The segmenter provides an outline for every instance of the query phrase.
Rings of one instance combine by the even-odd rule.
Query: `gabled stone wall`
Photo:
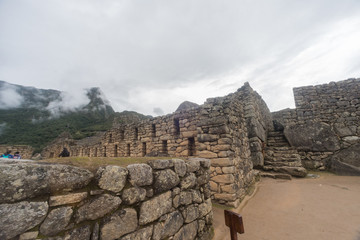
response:
[[[331,169],[337,172],[336,168],[338,168],[341,164],[342,168],[348,168],[349,172],[358,171],[360,175],[360,169],[354,170],[353,161],[360,162],[360,159],[354,160],[350,155],[356,155],[349,153],[349,157],[338,159],[337,154],[343,156],[342,152],[349,148],[352,149],[356,146],[360,146],[360,79],[348,79],[348,80],[326,84],[296,88],[294,90],[296,109],[288,109],[274,113],[273,116],[274,120],[285,126],[285,134],[291,145],[298,149],[302,157],[302,161],[305,167],[312,169]],[[347,171],[342,170],[342,174]]]
[[[112,239],[128,240],[165,239],[183,240],[200,239],[206,240],[212,238],[212,209],[209,185],[209,173],[210,161],[205,159],[192,159],[188,161],[173,159],[171,160],[157,160],[151,161],[146,164],[133,164],[126,167],[112,166],[100,167],[95,174],[87,170],[72,166],[51,164],[38,164],[34,162],[20,162],[12,161],[0,162],[0,186],[2,190],[0,194],[0,239],[79,239],[83,240]]]

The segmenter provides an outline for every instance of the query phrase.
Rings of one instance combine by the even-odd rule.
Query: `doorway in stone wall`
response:
[[[167,140],[163,140],[162,143],[162,153],[164,154],[168,154],[168,151]]]
[[[143,142],[142,145],[142,156],[144,157],[146,154],[146,149],[147,151],[146,146],[146,142]]]
[[[127,153],[126,151],[127,156],[130,156],[131,152],[130,151],[130,144],[127,144]]]
[[[114,157],[118,157],[118,145],[115,145],[114,150]]]
[[[51,152],[49,158],[54,158],[54,152]]]
[[[94,155],[94,157],[97,157],[97,154],[98,150],[99,149],[95,148]]]
[[[107,150],[106,145],[104,148],[103,157],[107,157],[106,152]]]
[[[188,138],[188,156],[194,156],[196,152],[195,141],[194,137],[190,137],[192,138]]]

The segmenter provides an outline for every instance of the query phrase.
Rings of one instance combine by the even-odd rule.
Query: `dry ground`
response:
[[[241,213],[243,217],[245,233],[237,236],[239,240],[321,240],[360,240],[360,177],[337,176],[327,173],[321,173],[320,177],[315,179],[309,179],[277,180],[264,178],[258,183],[256,191],[251,198],[246,199],[238,209],[233,209],[233,211]],[[215,240],[225,240],[230,239],[230,234],[228,228],[224,226],[223,208],[215,207],[214,212]]]

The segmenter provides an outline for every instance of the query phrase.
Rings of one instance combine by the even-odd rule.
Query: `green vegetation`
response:
[[[71,165],[88,169],[93,172],[95,172],[98,168],[102,166],[113,165],[125,167],[130,164],[139,163],[145,163],[149,161],[149,160],[162,159],[169,159],[169,157],[117,157],[113,158],[105,157],[67,157],[65,158],[54,158],[42,160],[41,160],[37,162],[55,163],[59,163],[64,164]]]
[[[104,113],[101,111],[96,111],[90,112],[88,111],[72,112],[57,118],[51,118],[48,112],[35,109],[36,108],[15,108],[17,109],[5,110],[0,110],[0,123],[6,123],[0,138],[0,144],[22,144],[32,146],[35,150],[35,152],[40,152],[46,145],[57,137],[63,132],[67,131],[76,139],[81,139],[93,135],[99,131],[105,131],[111,128],[114,117],[113,114],[106,118]],[[47,119],[45,120],[33,120],[35,119]]]

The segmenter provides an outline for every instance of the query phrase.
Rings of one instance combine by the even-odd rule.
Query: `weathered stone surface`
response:
[[[191,195],[193,195],[191,191],[182,191],[179,196],[179,205],[188,205],[192,203],[193,196]]]
[[[191,161],[187,161],[186,164],[187,168],[187,172],[195,172],[199,170],[200,168],[200,161],[193,159]]]
[[[151,185],[153,182],[153,171],[151,167],[149,165],[145,164],[130,164],[132,165],[128,165],[127,168],[129,172],[129,179],[130,183],[134,186],[142,186]]]
[[[179,211],[175,211],[175,212],[170,213],[161,218],[160,222],[156,224],[154,228],[153,239],[156,240],[164,239],[173,235],[178,232],[179,229],[183,226],[184,220],[180,212]]]
[[[98,182],[99,187],[103,189],[117,193],[121,191],[124,187],[127,179],[128,171],[127,169],[119,166],[107,166],[105,167],[100,167],[97,172],[97,175],[99,179]]]
[[[202,203],[202,198],[201,194],[199,190],[193,190],[189,191],[192,193],[192,201],[196,203]]]
[[[90,240],[91,233],[91,229],[90,225],[85,225],[80,227],[79,227],[69,231],[65,236],[64,240]]]
[[[133,231],[137,229],[138,223],[137,214],[136,210],[135,210],[131,208],[126,208],[116,212],[104,220],[104,222],[101,228],[101,239],[106,240],[110,240],[117,239],[124,235]]]
[[[165,169],[167,170],[162,170],[155,173],[154,174],[155,181],[154,182],[154,189],[156,193],[158,193],[163,192],[172,188],[178,185],[180,181],[180,180],[177,174],[173,171],[169,169]]]
[[[103,194],[105,195],[101,195],[97,196],[83,205],[79,208],[76,214],[76,222],[78,223],[85,220],[95,220],[106,215],[108,213],[114,210],[119,207],[122,201],[119,197],[117,197],[107,194]]]
[[[346,149],[344,149],[333,155],[333,156],[328,159],[328,164],[330,168],[330,170],[340,175],[360,176],[360,144],[356,144]]]
[[[182,190],[186,189],[193,188],[196,184],[197,179],[194,173],[191,173],[183,179],[181,181],[180,186]]]
[[[173,167],[174,165],[173,161],[170,159],[157,159],[159,160],[154,160],[148,161],[148,164],[154,169],[164,169]]]
[[[127,235],[119,239],[122,240],[150,240],[152,239],[153,231],[153,225],[146,227],[139,230],[133,233]]]
[[[146,190],[142,188],[136,187],[131,187],[133,188],[126,189],[123,191],[122,196],[123,203],[130,205],[141,201],[145,200],[146,196]]]
[[[235,180],[234,176],[232,175],[234,174],[225,174],[221,175],[218,175],[211,178],[212,181],[219,183],[227,183],[229,184],[234,182]]]
[[[340,149],[340,143],[338,138],[334,131],[333,131],[329,125],[321,122],[309,122],[305,124],[297,124],[285,127],[284,133],[287,140],[289,141],[290,145],[302,150],[321,151],[335,151]]]
[[[194,108],[200,107],[199,106],[199,105],[195,103],[189,101],[185,101],[181,103],[176,110],[176,112],[189,109]]]
[[[222,167],[233,166],[234,164],[234,163],[233,159],[227,158],[217,158],[215,159],[211,159],[211,166],[218,167],[216,166]]]
[[[13,202],[34,197],[52,192],[67,191],[84,187],[88,184],[93,177],[93,175],[90,171],[76,167],[63,165],[51,165],[28,163],[17,163],[13,164],[0,164],[0,189],[2,189],[0,196],[0,203],[9,202]]]
[[[22,234],[19,236],[19,240],[32,240],[36,239],[39,233],[38,231],[30,231],[32,232],[27,232]]]
[[[154,198],[147,201],[143,202],[140,208],[140,214],[139,221],[140,225],[144,225],[153,221],[154,221],[164,214],[170,212],[170,211],[172,207],[172,197],[171,191],[168,191]]]
[[[212,211],[212,203],[210,198],[204,201],[204,203],[200,204],[199,205],[198,210],[199,208],[199,218],[201,218],[205,216]]]
[[[50,198],[49,204],[51,207],[56,206],[64,205],[67,204],[71,204],[79,202],[85,199],[88,195],[88,193],[87,192],[84,192],[80,193],[73,193],[64,195],[52,196]]]
[[[215,199],[218,200],[219,200],[231,201],[229,202],[234,201],[236,200],[236,194],[222,193],[215,193],[214,196]]]
[[[193,221],[198,218],[199,214],[199,211],[198,206],[197,206],[193,204],[186,207],[182,212],[183,218],[184,216],[184,221],[185,223],[189,223]]]
[[[213,159],[218,157],[218,155],[216,153],[206,150],[202,151],[199,151],[198,154],[199,157],[204,158]]]
[[[184,160],[178,159],[173,159],[174,167],[175,172],[180,176],[178,177],[182,177],[185,176],[187,170],[186,165]]]
[[[53,236],[57,234],[65,229],[69,223],[73,213],[73,211],[71,207],[61,207],[53,210],[49,213],[44,221],[41,225],[40,228],[40,232],[44,235],[49,236]]]
[[[184,227],[182,227],[174,237],[173,240],[191,240],[195,239],[196,235],[197,235],[198,223],[199,222],[195,221],[194,222],[184,225]]]
[[[99,222],[95,223],[91,237],[91,240],[97,240],[99,239],[100,231],[99,223],[97,223]]]
[[[305,168],[301,167],[289,167],[285,166],[279,167],[274,167],[264,166],[264,170],[272,170],[272,171],[284,173],[289,174],[292,176],[299,177],[306,177],[307,173],[307,170]]]
[[[47,202],[30,202],[25,201],[11,204],[0,204],[0,239],[10,239],[18,235],[23,233],[41,223],[45,218],[48,210],[48,206]]]

